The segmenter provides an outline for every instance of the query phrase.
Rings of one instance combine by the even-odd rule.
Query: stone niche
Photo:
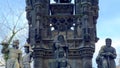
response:
[[[51,15],[72,15],[74,10],[73,11],[74,7],[74,4],[70,3],[58,3],[56,4],[55,2],[53,5],[52,3],[50,7],[51,11]]]

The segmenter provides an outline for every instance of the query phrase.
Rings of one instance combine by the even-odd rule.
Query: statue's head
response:
[[[24,46],[25,52],[25,53],[29,53],[30,45],[27,43],[26,42]]]
[[[110,47],[112,42],[113,41],[109,38],[106,38],[105,42],[106,40],[106,46]]]
[[[58,41],[62,43],[66,42],[65,41],[64,36],[63,35],[59,35],[57,38]]]
[[[29,53],[29,47],[24,47],[25,51],[25,53]]]
[[[19,40],[14,40],[13,43],[13,47],[18,49],[19,47]]]

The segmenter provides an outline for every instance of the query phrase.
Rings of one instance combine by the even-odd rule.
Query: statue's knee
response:
[[[103,60],[103,64],[106,64],[108,62],[105,60]]]

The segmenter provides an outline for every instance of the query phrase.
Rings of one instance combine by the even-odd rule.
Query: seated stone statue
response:
[[[7,47],[3,44],[2,54],[3,53],[8,53],[8,57],[6,65],[6,68],[22,68],[22,54],[21,50],[17,49],[19,48],[18,44],[19,46],[19,40],[15,40],[14,42],[13,40],[13,47],[11,48],[7,48],[9,47],[5,48],[3,47]]]
[[[25,49],[25,53],[27,54],[24,55],[22,60],[23,68],[31,68],[31,64],[30,66],[32,55],[32,51],[29,44],[27,42],[24,47]]]
[[[70,64],[68,62],[67,58],[67,54],[63,48],[62,47],[58,47],[60,48],[56,50],[55,53],[57,56],[55,59],[55,64],[56,62],[55,67],[56,68],[70,68]]]
[[[58,64],[57,66],[59,66],[56,68],[67,68],[68,64],[67,57],[66,59],[66,54],[63,49],[64,48],[60,48],[58,56],[60,57],[56,59],[56,60]]]
[[[67,59],[68,51],[68,46],[67,46],[63,35],[58,35],[56,39],[55,41],[54,39],[54,42],[53,49],[54,47],[53,51],[54,49],[54,54],[56,62],[55,68],[69,68],[70,64],[69,66]]]
[[[116,68],[116,65],[114,59],[115,59],[117,55],[116,56],[116,52],[115,47],[114,49],[111,45],[112,40],[109,38],[107,38],[106,41],[106,46],[102,46],[96,59],[97,65],[98,63],[98,68]]]
[[[53,48],[54,51],[58,50],[62,48],[63,48],[63,49],[67,54],[68,50],[68,44],[67,44],[65,39],[63,35],[58,35],[55,39],[54,41]]]
[[[57,3],[70,3],[72,1],[70,0],[53,0]]]

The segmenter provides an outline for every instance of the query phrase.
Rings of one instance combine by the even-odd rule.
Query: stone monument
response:
[[[31,68],[31,64],[32,54],[32,50],[29,44],[27,42],[24,47],[25,49],[25,53],[27,53],[23,56],[22,60],[23,68]]]
[[[3,44],[5,43],[2,43],[3,47],[2,52],[3,54],[7,53],[8,55],[8,59],[5,61],[7,61],[6,64],[6,68],[22,68],[22,51],[18,49],[19,47],[19,40],[14,40],[12,45],[14,46],[11,48],[7,47],[6,49],[6,44],[9,44],[7,43]]]
[[[98,68],[116,68],[115,60],[114,60],[116,57],[117,56],[115,48],[114,49],[111,45],[112,41],[110,38],[107,38],[106,41],[106,45],[104,46],[102,46],[96,59],[97,65],[98,63]]]
[[[55,61],[54,68],[66,68],[70,67],[69,63],[68,62],[68,49],[69,51],[68,47],[67,43],[66,43],[63,35],[58,35],[57,39],[55,39],[53,45],[53,49]],[[52,68],[52,67],[51,66],[51,68]]]
[[[54,59],[55,61],[53,49],[53,45],[55,37],[60,35],[64,36],[65,40],[66,40],[65,42],[69,45],[69,49],[67,57],[67,61],[71,66],[71,68],[92,68],[92,60],[93,54],[95,50],[95,44],[98,40],[96,31],[96,27],[98,15],[98,11],[99,9],[98,4],[98,0],[74,0],[74,3],[71,3],[71,0],[55,0],[56,3],[50,3],[50,0],[26,0],[26,11],[27,15],[26,16],[28,21],[29,27],[29,36],[28,40],[27,40],[30,45],[34,46],[33,51],[34,68],[48,68],[52,65],[51,63]],[[64,52],[64,49],[63,50]]]

